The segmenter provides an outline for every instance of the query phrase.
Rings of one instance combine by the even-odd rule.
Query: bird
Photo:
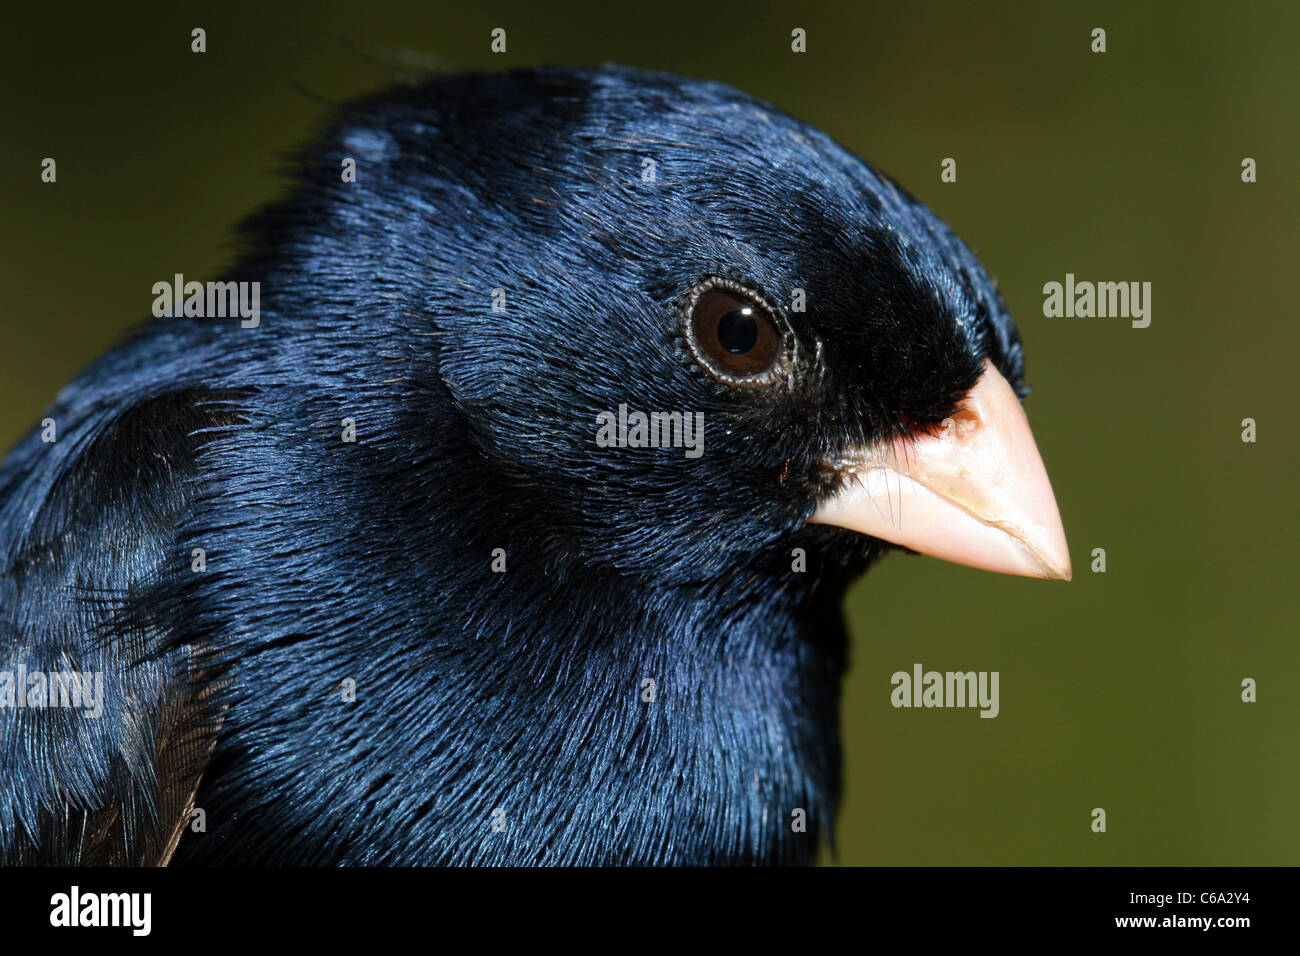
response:
[[[833,837],[842,781],[839,711],[848,640],[842,605],[847,587],[890,551],[921,553],[997,572],[1068,581],[1071,561],[1055,498],[1026,418],[1022,340],[993,280],[965,243],[917,198],[823,132],[723,83],[611,65],[438,75],[336,106],[319,134],[288,161],[284,194],[245,220],[225,282],[257,289],[258,317],[186,314],[177,300],[74,378],[0,467],[0,858],[6,865],[804,865]],[[57,674],[83,674],[97,713],[55,704]]]

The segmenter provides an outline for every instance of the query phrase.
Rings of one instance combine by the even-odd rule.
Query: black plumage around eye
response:
[[[735,284],[711,278],[698,286],[688,299],[683,315],[683,329],[693,355],[710,374],[726,384],[744,386],[760,386],[773,383],[783,375],[788,364],[783,333],[770,310],[759,298]]]

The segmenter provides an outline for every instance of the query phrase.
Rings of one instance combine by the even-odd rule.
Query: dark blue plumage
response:
[[[349,105],[294,167],[292,192],[246,224],[247,252],[229,278],[261,282],[260,325],[242,329],[238,320],[161,318],[86,371],[57,398],[58,442],[28,436],[0,469],[0,665],[105,671],[109,706],[97,721],[54,710],[0,710],[0,858],[12,861],[142,862],[168,854],[181,863],[788,863],[809,861],[832,824],[839,782],[838,699],[846,642],[839,606],[845,587],[887,545],[806,519],[840,477],[818,466],[847,448],[940,423],[974,384],[986,357],[1020,390],[1021,347],[992,283],[966,247],[925,208],[821,133],[722,85],[611,68],[443,77]],[[736,388],[709,376],[685,346],[678,315],[684,296],[709,275],[742,282],[783,314],[798,360],[781,388]],[[595,417],[620,407],[705,413],[706,453],[597,447]],[[208,832],[176,831],[197,782]],[[342,158],[357,159],[357,182],[341,180]],[[343,418],[355,421],[356,443],[341,441]],[[796,808],[807,811],[807,833],[791,830]],[[796,289],[806,290],[807,311],[789,309]],[[191,570],[193,549],[205,549],[206,571]],[[807,551],[807,571],[792,570],[795,548]],[[506,573],[492,570],[494,548],[505,550]]]

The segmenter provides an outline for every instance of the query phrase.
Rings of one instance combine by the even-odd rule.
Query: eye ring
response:
[[[794,349],[793,335],[782,319],[778,310],[754,289],[731,279],[711,276],[698,283],[687,296],[680,310],[681,330],[689,350],[699,365],[716,380],[734,387],[763,388],[782,380],[790,371]]]

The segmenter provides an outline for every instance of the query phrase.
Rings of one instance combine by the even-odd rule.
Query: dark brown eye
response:
[[[775,381],[785,372],[786,361],[784,337],[767,307],[743,290],[714,282],[700,287],[689,299],[684,317],[684,330],[691,349],[697,360],[715,377],[728,384],[751,386],[767,385]]]

